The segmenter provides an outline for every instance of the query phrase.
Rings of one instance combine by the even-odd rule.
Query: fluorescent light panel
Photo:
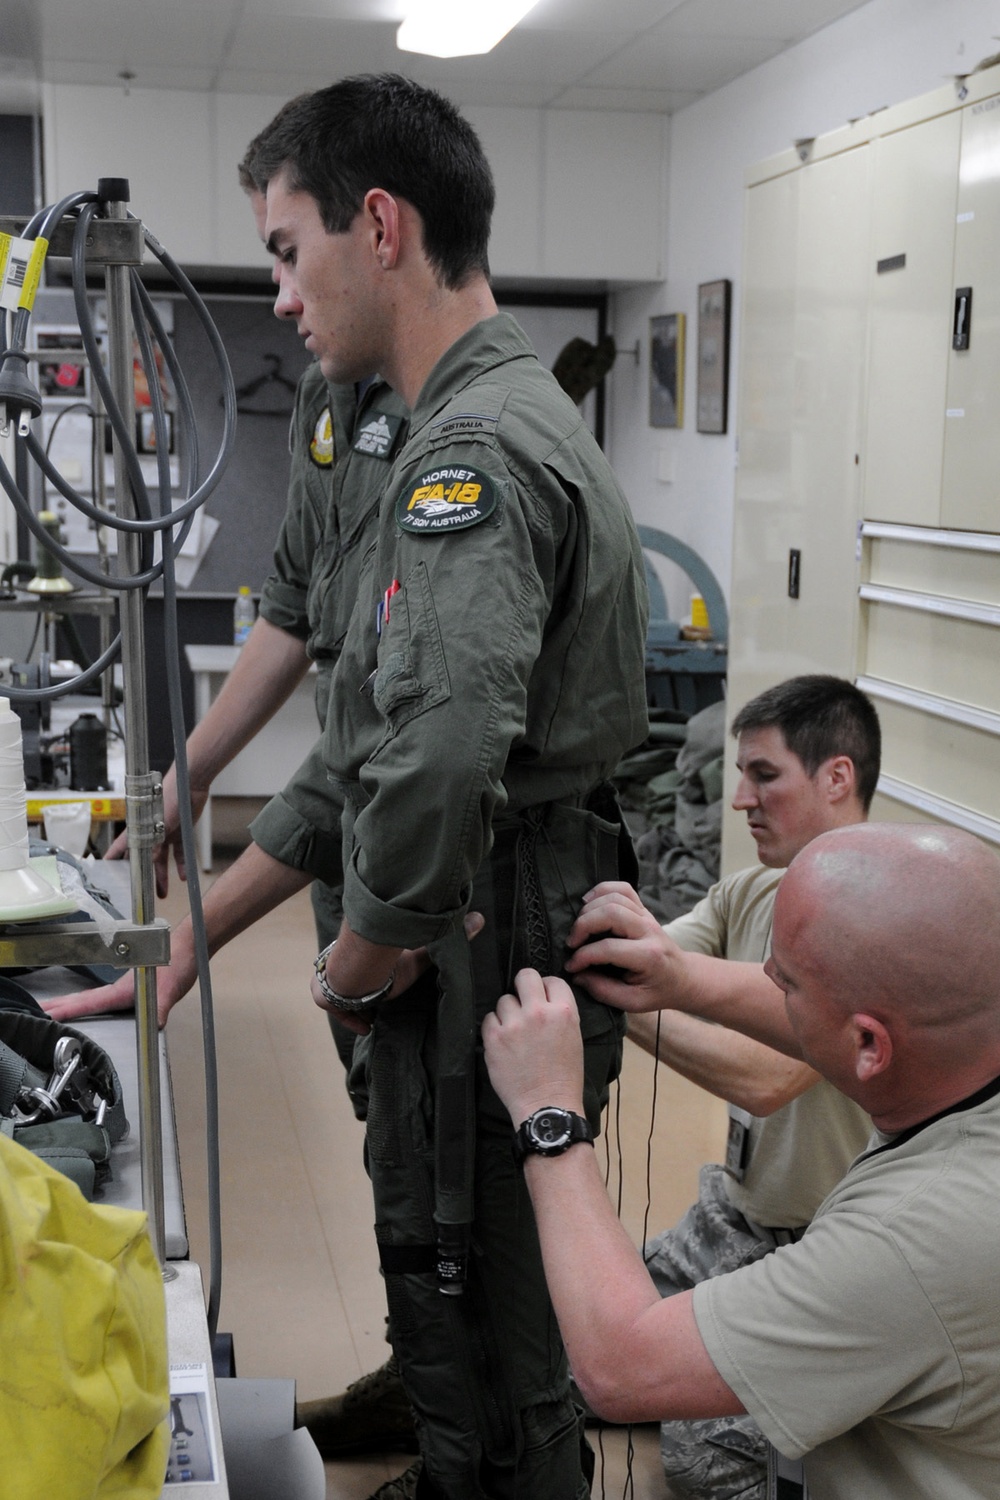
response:
[[[538,0],[411,0],[407,16],[396,31],[398,49],[439,57],[487,54],[533,8]]]

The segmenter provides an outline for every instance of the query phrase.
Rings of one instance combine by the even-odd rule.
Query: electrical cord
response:
[[[1,456],[0,481],[17,513],[34,536],[72,572],[100,588],[119,592],[146,591],[154,580],[163,579],[165,660],[182,844],[186,861],[197,970],[201,997],[207,1121],[206,1148],[208,1171],[210,1266],[207,1318],[210,1337],[215,1338],[221,1297],[221,1209],[217,1061],[208,946],[202,908],[182,702],[174,561],[197,513],[219,483],[233,449],[236,427],[236,394],[226,352],[205,305],[188,278],[156,238],[143,228],[144,241],[187,299],[203,329],[218,369],[223,391],[224,425],[218,451],[203,478],[193,403],[186,378],[147,291],[133,267],[129,275],[131,321],[149,391],[156,442],[157,478],[155,514],[136,450],[133,419],[124,415],[106,373],[86,289],[86,245],[90,226],[103,205],[99,193],[74,193],[33,216],[21,238],[48,241],[57,223],[68,214],[77,215],[72,240],[73,294],[85,352],[117,444],[137,515],[128,518],[96,506],[72,488],[52,463],[47,449],[30,432],[30,421],[41,413],[41,398],[27,378],[26,343],[31,306],[19,306],[12,318],[9,344],[7,312],[0,315],[0,424],[5,430],[15,414],[17,438],[43,475],[65,499],[97,525],[140,535],[140,571],[113,575],[95,572],[71,554],[42,527]],[[19,701],[43,701],[77,691],[109,668],[120,650],[121,636],[73,679],[34,690],[0,685],[0,694]],[[153,340],[167,368],[177,400],[184,500],[173,504],[169,457],[169,428]],[[153,539],[158,534],[162,539],[161,559],[153,562]]]
[[[47,533],[0,456],[0,480],[17,513],[32,534],[72,572],[97,587],[122,592],[145,588],[162,576],[164,563],[151,563],[151,534],[169,532],[184,523],[172,545],[179,551],[196,514],[216,487],[232,453],[237,420],[235,387],[222,341],[201,298],[183,271],[155,237],[144,229],[145,242],[185,295],[206,335],[223,384],[224,425],[219,450],[207,475],[197,484],[198,444],[194,411],[186,378],[146,291],[134,269],[130,276],[135,334],[151,323],[177,394],[187,478],[197,486],[179,506],[170,501],[169,474],[159,479],[167,500],[154,516],[134,441],[134,429],[122,412],[105,370],[86,289],[86,244],[89,229],[99,206],[95,195],[74,194],[62,204],[81,208],[73,236],[72,253],[74,300],[86,354],[109,421],[119,443],[138,515],[128,518],[96,506],[70,486],[30,431],[17,430],[37,468],[65,500],[97,524],[119,532],[138,532],[144,537],[141,573],[109,575],[89,568]],[[0,401],[8,408],[23,400],[31,410],[34,404],[23,394],[21,376],[3,379],[8,358],[23,358],[29,313],[21,308],[15,315],[12,343],[0,352]],[[92,666],[57,692],[72,692],[93,680],[118,656],[120,636]],[[151,397],[159,387],[159,376],[150,343],[139,338],[143,367]],[[35,701],[58,694],[50,690],[5,688],[1,690],[17,701]],[[161,439],[167,442],[165,421]],[[31,224],[23,236],[31,238]],[[37,412],[42,408],[36,392]]]

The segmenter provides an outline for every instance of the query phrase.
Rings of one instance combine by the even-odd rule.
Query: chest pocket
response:
[[[451,692],[444,649],[426,565],[419,562],[409,574],[403,587],[391,598],[389,620],[383,623],[383,636],[373,688],[374,702],[386,721],[391,738],[404,724],[449,699]]]

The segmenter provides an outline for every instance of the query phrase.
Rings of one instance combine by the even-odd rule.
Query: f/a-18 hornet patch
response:
[[[428,470],[406,486],[395,502],[395,518],[400,529],[414,534],[432,536],[470,527],[486,519],[496,509],[497,497],[494,482],[483,471],[461,466],[448,466]]]

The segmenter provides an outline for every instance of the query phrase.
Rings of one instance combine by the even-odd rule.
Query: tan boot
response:
[[[422,1458],[418,1458],[411,1466],[400,1475],[384,1483],[368,1500],[414,1500],[423,1466]]]
[[[400,1378],[394,1355],[385,1364],[355,1381],[340,1395],[296,1404],[296,1425],[308,1429],[323,1458],[336,1458],[361,1452],[392,1450],[416,1452],[418,1447],[411,1408]]]

